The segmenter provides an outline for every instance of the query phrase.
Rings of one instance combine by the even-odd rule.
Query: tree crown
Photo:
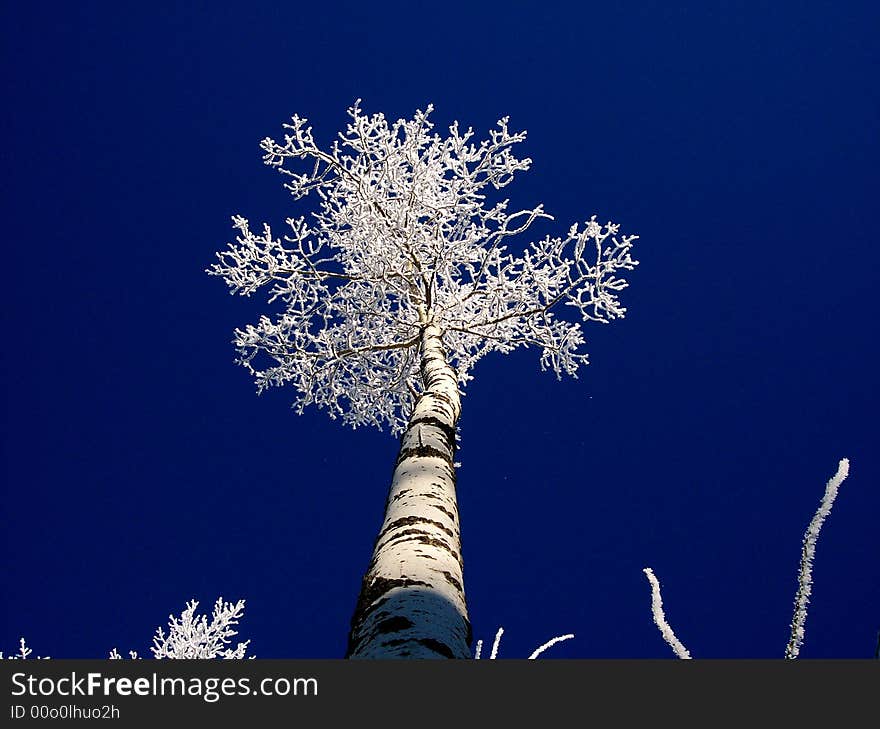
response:
[[[275,237],[267,224],[257,233],[241,215],[232,218],[237,235],[207,272],[222,277],[234,293],[249,295],[266,286],[270,302],[283,301],[283,311],[234,331],[239,360],[254,376],[259,390],[291,383],[297,391],[297,411],[312,403],[355,427],[368,424],[400,431],[421,388],[418,353],[420,334],[427,325],[439,327],[450,364],[463,388],[476,362],[487,353],[531,346],[541,349],[541,368],[572,375],[587,361],[580,322],[558,318],[561,304],[573,307],[582,321],[606,322],[625,315],[617,294],[628,285],[619,273],[638,264],[630,255],[635,235],[619,237],[616,223],[599,224],[595,217],[570,227],[566,235],[530,243],[519,257],[507,249],[508,239],[527,231],[538,217],[552,219],[541,206],[509,213],[507,200],[490,203],[487,193],[506,187],[518,172],[528,170],[532,160],[516,158],[512,150],[527,134],[508,130],[508,117],[500,119],[488,138],[476,144],[472,128],[462,132],[456,121],[443,137],[432,131],[431,107],[390,124],[382,114],[366,115],[358,102],[347,111],[351,121],[327,150],[318,147],[306,119],[294,115],[281,143],[268,137],[261,142],[264,162],[286,176],[285,186],[297,200],[314,193],[318,202],[309,217],[288,218],[284,237]]]

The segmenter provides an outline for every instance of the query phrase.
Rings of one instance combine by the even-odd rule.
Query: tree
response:
[[[382,114],[365,115],[356,101],[345,129],[326,151],[317,145],[306,119],[294,115],[282,142],[263,139],[264,162],[286,176],[286,187],[298,201],[313,192],[318,200],[309,217],[289,218],[284,238],[275,237],[267,224],[257,233],[242,216],[232,218],[237,235],[207,272],[223,277],[233,293],[249,295],[265,287],[270,302],[283,302],[281,313],[234,331],[239,360],[254,376],[258,390],[289,384],[295,388],[298,413],[313,404],[354,427],[370,424],[402,435],[382,524],[353,615],[347,655],[353,658],[396,657],[469,658],[471,632],[466,609],[455,485],[456,429],[461,410],[460,395],[476,362],[488,353],[532,346],[541,350],[541,369],[572,375],[587,361],[580,322],[558,318],[567,305],[585,321],[608,322],[625,314],[617,295],[628,284],[618,275],[638,264],[629,255],[636,236],[618,237],[618,225],[591,220],[571,226],[566,235],[531,242],[519,257],[507,249],[507,241],[548,216],[542,205],[509,213],[507,200],[490,203],[486,193],[506,187],[532,160],[514,157],[512,147],[525,139],[525,132],[511,133],[505,116],[479,145],[454,122],[447,137],[432,133],[431,108],[390,124]]]

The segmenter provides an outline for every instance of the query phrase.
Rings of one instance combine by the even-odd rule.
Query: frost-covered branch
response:
[[[560,642],[574,638],[574,634],[566,634],[554,637],[537,648],[528,657],[529,661],[536,659],[548,649]],[[494,639],[489,658],[492,659],[497,659],[500,645],[500,641],[504,631],[503,627],[499,627]],[[482,640],[478,640],[475,647],[474,659],[480,660],[482,651]]]
[[[27,646],[24,636],[20,640],[18,653],[13,654],[6,656],[0,650],[0,660],[5,659],[15,659],[20,660],[29,659],[33,651]],[[49,659],[49,656],[36,656],[35,659]]]
[[[205,615],[195,616],[198,601],[190,600],[179,618],[173,615],[169,616],[169,628],[167,636],[161,627],[157,629],[151,649],[154,659],[243,659],[250,640],[238,644],[234,649],[226,647],[237,633],[234,629],[243,614],[245,601],[240,599],[237,603],[225,602],[222,597],[217,599],[213,609],[211,621]]]
[[[644,568],[643,571],[650,583],[652,592],[652,612],[654,620],[664,639],[670,646],[677,657],[683,659],[690,659],[691,655],[683,644],[679,641],[671,627],[666,620],[663,608],[660,584],[653,572],[651,568]]]
[[[849,460],[844,458],[839,461],[838,470],[827,483],[824,495],[804,535],[798,579],[798,588],[795,598],[790,637],[785,652],[785,659],[793,659],[797,658],[804,639],[807,608],[812,588],[812,567],[815,554],[815,549],[821,527],[831,510],[840,486],[849,474]],[[691,658],[685,646],[678,640],[665,618],[663,608],[659,582],[650,568],[645,568],[644,571],[651,585],[652,593],[652,610],[655,622],[664,638],[679,658]]]
[[[234,648],[228,648],[231,638],[238,633],[234,629],[243,615],[245,600],[240,600],[236,603],[226,602],[220,597],[215,603],[210,623],[207,616],[194,614],[199,602],[191,599],[179,617],[170,614],[167,635],[162,627],[157,628],[151,650],[155,659],[244,659],[250,640],[240,643]],[[21,638],[19,652],[6,658],[28,659],[33,651],[26,646],[25,638]],[[114,646],[107,657],[113,661],[125,658]],[[128,651],[128,658],[139,659],[138,651]],[[0,651],[0,659],[5,657]]]
[[[537,648],[527,657],[530,661],[536,659],[547,650],[558,643],[575,638],[574,634],[566,634],[564,635],[554,637]]]
[[[626,313],[617,296],[627,284],[620,274],[638,264],[629,254],[637,236],[620,236],[616,223],[599,224],[594,216],[561,237],[548,237],[523,247],[520,255],[506,248],[540,219],[552,219],[541,206],[509,212],[507,200],[490,202],[487,194],[505,187],[532,162],[514,155],[513,147],[525,140],[525,132],[511,132],[506,116],[477,144],[473,131],[452,123],[445,137],[434,132],[429,117],[432,107],[391,123],[381,114],[366,115],[357,103],[348,110],[349,124],[329,147],[319,147],[305,118],[294,116],[282,140],[263,139],[264,162],[285,176],[285,186],[297,200],[316,194],[309,216],[288,219],[286,235],[278,238],[266,224],[256,233],[242,215],[232,218],[237,235],[207,272],[223,277],[232,292],[248,296],[263,288],[269,301],[282,304],[280,311],[235,331],[238,361],[252,372],[260,392],[268,386],[292,385],[299,412],[311,403],[352,425],[388,426],[399,433],[421,388],[417,351],[418,333],[431,324],[439,327],[447,357],[462,388],[478,360],[492,351],[507,352],[524,345],[540,348],[542,368],[573,375],[586,360],[581,321],[608,322]],[[574,307],[577,321],[560,318],[566,307]]]
[[[794,602],[795,606],[792,621],[790,638],[785,651],[785,659],[797,658],[804,639],[807,608],[812,588],[812,568],[816,543],[822,526],[832,507],[840,486],[849,474],[849,460],[844,458],[839,461],[838,470],[827,483],[825,492],[818,508],[807,528],[803,540],[802,552],[798,577],[798,587]]]

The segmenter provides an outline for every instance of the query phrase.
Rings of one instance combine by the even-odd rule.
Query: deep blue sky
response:
[[[459,482],[467,594],[476,636],[489,640],[504,625],[503,657],[523,657],[553,634],[575,632],[552,656],[586,658],[670,657],[651,619],[646,564],[661,578],[669,620],[695,657],[780,657],[786,644],[802,535],[841,456],[851,458],[851,472],[819,541],[803,657],[870,657],[880,628],[880,563],[876,280],[880,102],[876,2],[593,2],[589,3],[167,3],[4,3],[0,15],[3,86],[3,420],[5,651],[24,634],[36,652],[59,657],[102,657],[110,648],[147,650],[154,629],[194,596],[206,610],[217,596],[248,599],[241,632],[259,657],[339,657],[379,522],[398,442],[385,432],[347,429],[316,410],[296,417],[286,390],[256,396],[246,371],[233,363],[232,331],[266,309],[262,302],[234,297],[204,270],[232,235],[231,214],[279,226],[299,209],[260,158],[258,143],[295,113],[309,117],[319,140],[331,140],[354,99],[396,120],[431,102],[440,128],[457,119],[483,133],[503,114],[530,135],[522,149],[535,163],[507,192],[522,206],[541,202],[558,218],[540,236],[596,214],[640,235],[625,321],[586,328],[592,363],[576,381],[541,373],[533,350],[481,360],[464,401]]]

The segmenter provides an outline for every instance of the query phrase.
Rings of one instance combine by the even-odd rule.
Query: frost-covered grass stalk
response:
[[[276,237],[268,225],[255,232],[243,216],[232,218],[237,234],[208,272],[223,278],[233,292],[248,296],[263,288],[279,311],[234,332],[239,362],[252,372],[259,392],[270,386],[292,386],[298,412],[311,404],[352,426],[388,427],[402,436],[385,515],[352,620],[348,652],[349,657],[470,657],[470,629],[465,600],[455,487],[455,451],[461,391],[472,378],[473,366],[486,354],[530,346],[540,351],[540,367],[573,376],[586,361],[581,321],[607,322],[625,315],[617,294],[628,285],[620,275],[637,264],[630,254],[636,236],[618,236],[618,225],[590,219],[570,226],[566,234],[508,248],[537,221],[551,218],[541,206],[510,212],[507,200],[491,200],[492,193],[507,186],[532,160],[515,157],[513,147],[525,139],[525,132],[511,132],[506,116],[477,144],[472,128],[462,131],[456,121],[443,136],[433,131],[429,108],[391,123],[381,114],[364,114],[358,102],[348,110],[350,122],[329,146],[319,146],[304,118],[294,116],[282,141],[263,139],[264,162],[285,176],[285,186],[297,201],[313,196],[309,215],[288,219],[285,235]]]
[[[690,659],[691,655],[686,648],[676,636],[666,619],[663,608],[660,584],[653,572],[651,568],[644,568],[643,571],[650,583],[652,592],[652,612],[654,620],[664,639],[670,646],[677,657],[683,659]]]
[[[798,587],[795,598],[790,638],[785,651],[785,658],[790,659],[797,658],[804,639],[807,608],[812,588],[812,569],[816,545],[821,528],[832,507],[840,486],[849,474],[849,460],[844,458],[839,461],[838,470],[827,483],[825,492],[818,508],[807,528],[803,539],[802,552],[798,577]]]

